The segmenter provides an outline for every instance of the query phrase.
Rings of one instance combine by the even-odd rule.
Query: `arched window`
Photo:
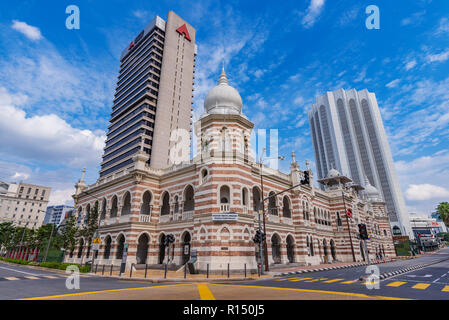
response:
[[[287,218],[291,218],[291,214],[290,203],[288,196],[284,196],[283,201],[283,216]]]
[[[249,206],[248,205],[248,190],[246,188],[242,188],[242,205],[245,207]]]
[[[310,237],[309,245],[310,253],[311,256],[314,256],[314,250],[313,243],[313,239],[314,238]]]
[[[142,200],[142,204],[140,212],[141,215],[150,215],[151,213],[151,205],[152,195],[150,191],[146,191],[143,195]]]
[[[220,204],[229,204],[230,202],[230,188],[227,186],[222,186],[220,189]]]
[[[309,205],[307,201],[306,204],[306,210],[307,220],[310,220],[309,211]]]
[[[126,193],[123,199],[123,206],[122,210],[121,215],[128,215],[130,214],[131,206],[131,196],[129,192],[126,192]]]
[[[184,204],[183,211],[185,212],[190,211],[194,211],[194,205],[195,207],[194,200],[194,191],[192,186],[190,185],[188,185],[184,192]]]
[[[117,200],[117,196],[114,195],[112,199],[111,210],[110,217],[117,217],[118,205]]]
[[[342,226],[342,222],[339,212],[337,212],[337,226]]]
[[[81,258],[84,246],[84,239],[82,238],[81,237],[78,251],[78,258]]]
[[[175,214],[179,212],[179,199],[177,195],[175,197],[174,212]]]
[[[393,229],[393,235],[401,235],[401,231],[399,227],[398,226],[394,226]]]
[[[117,248],[116,259],[121,259],[123,258],[124,246],[125,242],[125,238],[121,233],[117,242]]]
[[[90,214],[91,208],[89,203],[86,207],[86,210],[84,218],[84,224],[87,224]]]
[[[106,198],[103,198],[102,203],[102,207],[100,215],[100,220],[104,220],[106,216],[106,210],[107,202]]]
[[[276,192],[272,191],[269,193],[270,199],[269,197],[268,209],[270,214],[274,215],[278,215],[276,199],[275,193]]]
[[[105,240],[104,258],[105,259],[109,259],[110,255],[111,245],[112,240],[110,236],[107,236]]]
[[[162,200],[161,215],[168,215],[170,212],[170,206],[169,201],[170,197],[168,192],[165,192],[163,195]]]
[[[252,191],[253,193],[253,208],[254,212],[257,212],[259,209],[260,206],[260,211],[262,210],[261,197],[261,193],[259,189],[260,188],[255,187],[254,186]]]

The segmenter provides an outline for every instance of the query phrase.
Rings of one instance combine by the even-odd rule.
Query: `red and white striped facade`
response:
[[[237,114],[206,114],[194,125],[199,139],[197,156],[189,162],[162,169],[153,169],[146,164],[147,156],[142,153],[136,155],[132,164],[121,171],[101,178],[94,185],[86,186],[81,182],[77,184],[77,192],[74,196],[77,214],[83,215],[97,202],[101,214],[99,231],[102,242],[96,263],[120,265],[121,247],[125,241],[129,245],[127,264],[136,263],[159,264],[167,262],[166,248],[161,247],[161,240],[165,234],[175,235],[175,243],[170,249],[171,262],[181,266],[188,258],[193,249],[198,253],[197,269],[204,272],[208,264],[211,272],[225,270],[229,264],[231,270],[243,270],[245,263],[248,270],[257,270],[256,252],[258,248],[252,240],[258,227],[258,216],[255,209],[261,190],[261,179],[260,164],[255,162],[249,154],[249,137],[254,126],[245,116]],[[313,176],[310,170],[310,185],[301,186],[276,197],[275,202],[265,201],[267,243],[269,263],[291,263],[316,265],[324,262],[341,261],[353,262],[351,242],[356,261],[362,261],[361,240],[357,239],[357,223],[365,223],[371,236],[368,245],[371,260],[376,258],[376,252],[382,252],[382,257],[391,257],[395,255],[389,222],[383,202],[369,200],[352,189],[342,186],[334,186],[324,191],[313,186]],[[299,166],[293,159],[289,175],[263,166],[263,198],[296,185],[302,176]],[[74,250],[72,258],[68,253],[65,261],[77,263],[91,260],[92,256],[86,257],[88,249],[86,244],[79,256],[79,247]],[[237,221],[213,221],[213,214],[229,212],[238,213]],[[354,216],[349,221],[349,231],[345,213],[350,207]]]

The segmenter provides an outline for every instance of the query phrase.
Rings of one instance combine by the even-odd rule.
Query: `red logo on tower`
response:
[[[346,215],[350,218],[352,218],[352,210],[351,209],[347,209]]]
[[[179,34],[184,35],[187,40],[190,41],[191,41],[191,40],[186,24],[184,24],[184,25],[180,27],[176,30]]]

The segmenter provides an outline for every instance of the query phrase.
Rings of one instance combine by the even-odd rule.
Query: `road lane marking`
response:
[[[197,284],[197,285],[200,296],[200,300],[216,300],[212,293],[208,287],[207,284],[201,283]]]
[[[328,279],[326,278],[318,278],[320,279],[316,279],[304,281],[305,282],[316,282]]]
[[[43,277],[50,279],[58,279],[58,277],[53,276],[49,276],[45,275]]]
[[[426,289],[431,285],[429,284],[423,283],[419,283],[413,286],[412,287],[412,288],[417,289],[422,289],[422,290]]]
[[[449,292],[449,285],[447,285],[440,291],[445,292]]]
[[[323,282],[325,283],[332,283],[344,280],[346,279],[342,279],[340,278],[338,279],[334,279],[326,281]]]
[[[15,277],[5,277],[6,280],[14,281],[15,280],[21,280],[19,278]]]
[[[279,290],[290,291],[304,292],[315,293],[320,293],[340,295],[360,297],[367,298],[375,299],[396,300],[416,300],[414,299],[402,298],[382,296],[372,296],[364,294],[347,292],[331,291],[321,290],[305,289],[291,288],[269,287],[264,286],[246,285],[239,285],[223,284],[219,284],[211,283],[208,285],[224,286],[228,286],[248,288],[265,289]]]
[[[30,275],[34,276],[38,275],[37,274],[26,272],[18,270],[12,269],[13,268],[2,267],[0,266],[1,269],[3,269],[16,272]]]
[[[284,281],[289,279],[287,278],[283,279],[277,279],[274,281]]]
[[[342,284],[351,284],[357,282],[357,280],[349,280],[351,281],[346,281],[340,283]]]
[[[394,287],[398,287],[408,282],[404,282],[397,281],[390,283],[385,286]]]
[[[24,278],[34,280],[40,279],[40,278],[32,276],[24,276]]]
[[[289,280],[292,282],[302,281],[312,279],[314,278],[296,278],[293,280]]]
[[[96,291],[84,292],[68,294],[57,295],[49,296],[34,297],[30,298],[16,299],[19,300],[39,300],[57,298],[73,296],[79,296],[92,294],[105,293],[124,291],[127,291],[138,290],[155,288],[168,287],[191,285],[195,283],[186,283],[184,284],[174,284],[170,285],[152,286],[143,287],[131,288],[127,288],[115,289]]]

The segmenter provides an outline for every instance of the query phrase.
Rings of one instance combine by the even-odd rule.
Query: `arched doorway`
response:
[[[326,239],[323,239],[323,248],[324,262],[326,263],[330,262],[327,260],[329,259],[328,256],[328,250],[327,243]]]
[[[288,260],[290,263],[294,263],[294,240],[292,236],[290,234],[287,238],[287,254]]]
[[[360,242],[360,251],[363,261],[366,261],[365,256],[365,255],[362,242]]]
[[[139,237],[138,242],[137,253],[136,258],[137,264],[145,264],[147,259],[148,249],[149,238],[147,234],[143,234]]]
[[[190,259],[190,244],[191,238],[190,233],[186,232],[183,237],[182,240],[183,240],[182,247],[182,264],[183,264],[187,263]]]
[[[124,247],[125,241],[125,237],[121,234],[119,237],[117,245],[117,250],[116,259],[120,259],[120,261],[123,257]]]
[[[331,254],[334,261],[336,260],[336,251],[335,244],[334,240],[331,240],[330,243]]]
[[[165,234],[162,234],[159,241],[159,264],[163,264],[164,263],[165,255],[165,236],[166,238]]]
[[[112,241],[110,236],[107,236],[105,240],[105,244],[104,259],[109,259],[110,256],[111,244]]]
[[[281,262],[281,241],[280,237],[276,234],[274,234],[271,239],[272,245],[272,257],[275,264],[280,264]]]

